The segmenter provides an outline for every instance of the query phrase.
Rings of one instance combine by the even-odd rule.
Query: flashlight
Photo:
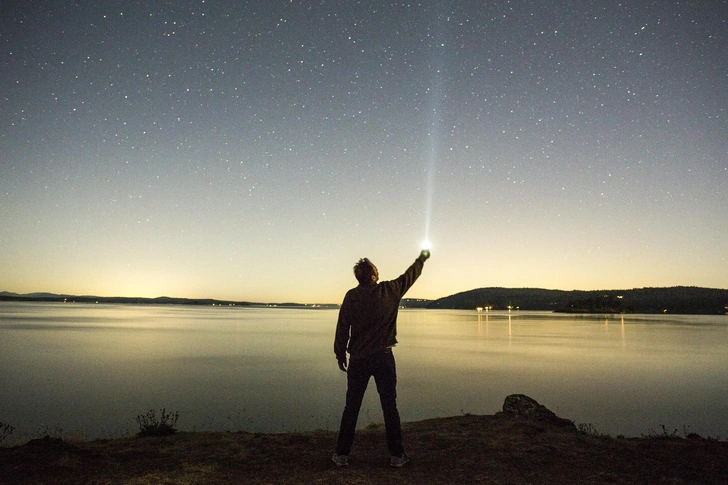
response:
[[[424,240],[421,245],[422,254],[425,255],[425,258],[429,258],[430,249],[431,245],[429,241],[430,240]]]

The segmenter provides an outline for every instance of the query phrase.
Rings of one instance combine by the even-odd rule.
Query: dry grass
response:
[[[382,427],[358,431],[349,467],[337,468],[330,460],[337,435],[329,431],[277,434],[224,433],[180,433],[171,436],[106,440],[70,444],[57,439],[34,440],[22,446],[0,449],[0,484],[124,484],[131,485],[186,484],[395,484],[633,484],[728,484],[728,443],[714,440],[670,438],[618,439],[571,431],[546,424],[515,419],[499,413],[493,416],[468,415],[403,424],[406,449],[412,461],[402,469],[389,468]]]

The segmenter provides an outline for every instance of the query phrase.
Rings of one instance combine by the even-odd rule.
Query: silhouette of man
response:
[[[336,450],[333,460],[339,467],[347,465],[354,438],[356,425],[361,405],[370,377],[374,377],[383,412],[391,466],[400,467],[410,460],[403,450],[400,418],[396,403],[396,368],[392,349],[396,344],[396,323],[400,301],[420,275],[425,261],[431,256],[429,250],[423,250],[411,266],[396,279],[379,283],[378,268],[366,258],[360,259],[354,267],[354,275],[360,284],[346,293],[339,314],[334,345],[334,350],[340,370],[347,372],[347,388],[345,408],[342,415]],[[350,356],[348,367],[346,355],[347,350]]]

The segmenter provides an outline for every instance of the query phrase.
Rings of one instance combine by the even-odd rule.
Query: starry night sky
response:
[[[397,2],[363,1],[68,1],[0,2],[0,290],[24,293],[41,291],[109,296],[174,296],[279,302],[338,303],[355,281],[350,269],[360,256],[374,260],[383,279],[396,278],[415,258],[426,235],[432,242],[432,257],[408,297],[435,298],[486,286],[597,289],[685,285],[728,288],[728,1],[565,2],[505,1]]]

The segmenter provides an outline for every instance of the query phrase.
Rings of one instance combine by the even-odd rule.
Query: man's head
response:
[[[370,261],[366,258],[361,258],[354,266],[354,274],[359,283],[367,283],[374,282],[378,281],[379,276],[377,267]]]

